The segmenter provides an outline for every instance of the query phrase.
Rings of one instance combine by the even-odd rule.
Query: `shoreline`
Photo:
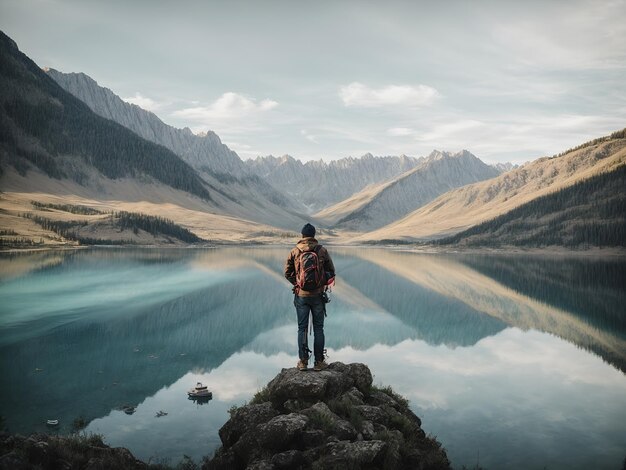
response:
[[[383,249],[404,252],[437,255],[492,255],[525,256],[586,257],[619,258],[626,258],[626,247],[590,247],[581,249],[558,246],[536,247],[519,247],[515,246],[493,247],[469,247],[455,246],[441,247],[434,245],[413,246],[406,244],[371,245],[332,243],[323,243],[327,247],[346,249]],[[233,247],[250,248],[261,248],[290,247],[294,243],[274,243],[247,241],[245,242],[213,242],[209,244],[201,244],[159,245],[155,244],[143,245],[126,244],[114,245],[49,245],[49,246],[0,249],[0,255],[9,254],[36,253],[97,249],[109,249],[176,250],[213,249]]]

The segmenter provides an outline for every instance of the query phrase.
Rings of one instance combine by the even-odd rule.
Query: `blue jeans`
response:
[[[307,332],[309,323],[309,314],[312,314],[312,319],[314,335],[314,353],[315,361],[322,361],[324,358],[324,347],[325,343],[324,330],[325,304],[320,295],[309,297],[301,297],[296,295],[294,299],[298,322],[298,347],[300,360],[308,361],[309,355]]]

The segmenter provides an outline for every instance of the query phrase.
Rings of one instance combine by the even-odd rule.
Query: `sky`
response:
[[[365,154],[425,156],[434,149],[452,151],[466,149],[488,162],[522,162],[557,153],[586,141],[626,127],[626,0],[508,1],[339,1],[269,0],[265,1],[53,0],[0,0],[0,29],[14,39],[22,51],[42,67],[50,67],[65,72],[83,72],[124,99],[156,113],[165,123],[197,132],[212,130],[244,159],[259,156],[288,154],[303,160],[321,159],[328,160]]]

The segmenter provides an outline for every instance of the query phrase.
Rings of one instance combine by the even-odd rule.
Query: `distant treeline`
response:
[[[580,246],[626,246],[626,169],[626,165],[622,165],[613,171],[597,175],[555,192],[533,200],[489,221],[484,222],[457,234],[432,242],[439,245],[460,244],[475,246],[496,246],[500,245],[543,246],[557,245],[573,247]]]
[[[132,230],[135,235],[139,234],[139,229],[156,236],[162,236],[171,237],[187,243],[194,243],[204,241],[187,229],[165,218],[130,212],[115,212],[110,215],[109,219],[111,226],[124,230]],[[84,236],[77,232],[79,228],[88,226],[90,221],[84,220],[63,221],[50,219],[34,214],[28,213],[23,216],[32,220],[43,228],[54,232],[69,240],[73,240],[86,245],[109,245],[136,244],[136,242],[130,239],[123,240],[119,239],[114,240],[89,237]]]
[[[41,209],[53,209],[71,213],[75,214],[86,215],[93,215],[102,214],[105,212],[85,206],[79,205],[65,204],[43,203],[36,201],[31,201],[31,204],[35,207]]]
[[[162,235],[171,236],[187,243],[195,243],[203,240],[187,229],[175,223],[171,220],[165,218],[138,213],[126,212],[121,212],[114,212],[113,215],[117,226],[123,229],[130,229],[137,233],[139,229],[143,230],[153,235]]]
[[[148,176],[174,188],[186,191],[206,200],[211,199],[203,181],[189,165],[168,149],[139,137],[127,128],[93,113],[88,106],[64,90],[24,54],[20,52],[8,38],[2,37],[0,41],[0,144],[18,171],[24,171],[25,164],[14,157],[22,157],[56,179],[65,175],[56,158],[62,156],[77,156],[109,178],[135,177]]]
[[[626,128],[619,131],[617,131],[608,136],[597,138],[574,147],[553,156],[552,158],[557,158],[562,156],[566,154],[577,150],[604,142],[617,139],[621,139],[626,138]]]
[[[74,229],[74,230],[78,227],[84,227],[90,223],[86,220],[75,220],[71,221],[55,220],[50,219],[33,214],[28,213],[23,215],[38,224],[46,230],[53,231],[66,238],[73,238],[68,236],[69,230]]]
[[[33,221],[46,230],[52,231],[64,238],[70,240],[77,241],[83,245],[83,239],[76,231],[77,228],[83,227],[88,225],[88,221],[65,221],[53,220],[30,213],[26,213],[21,215]],[[95,243],[98,244],[106,244],[104,243]]]
[[[23,237],[18,237],[14,238],[0,238],[0,247],[5,248],[31,247],[42,246],[44,243],[43,239],[40,238],[38,242],[33,239]]]

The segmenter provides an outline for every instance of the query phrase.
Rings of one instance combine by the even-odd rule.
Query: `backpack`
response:
[[[323,265],[319,255],[319,250],[321,249],[321,245],[317,245],[312,251],[301,251],[298,259],[299,267],[297,271],[297,286],[301,289],[307,291],[312,291],[325,285],[325,274]]]

